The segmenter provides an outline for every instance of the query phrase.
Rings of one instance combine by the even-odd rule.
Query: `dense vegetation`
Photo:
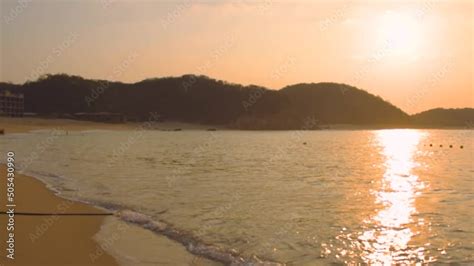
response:
[[[414,124],[424,127],[451,126],[463,127],[467,129],[474,129],[474,108],[450,109],[436,108],[413,115],[412,118]]]
[[[300,84],[289,86],[277,91],[257,86],[243,86],[209,78],[205,76],[186,75],[179,77],[173,77],[150,79],[131,84],[101,80],[91,80],[76,76],[59,75],[46,75],[37,80],[20,85],[0,83],[0,90],[9,90],[13,92],[22,92],[25,96],[25,111],[42,115],[63,116],[69,114],[106,112],[123,114],[130,120],[144,121],[148,119],[151,112],[158,113],[168,120],[172,120],[195,123],[228,125],[233,127],[247,129],[312,129],[324,124],[346,124],[392,126],[406,126],[412,123],[428,126],[462,126],[473,121],[473,109],[447,110],[438,109],[419,114],[411,117],[398,108],[380,98],[367,92],[348,85],[332,83]]]

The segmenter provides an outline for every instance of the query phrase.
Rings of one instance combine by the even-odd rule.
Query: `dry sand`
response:
[[[7,222],[8,216],[3,213],[0,217],[0,254],[0,265],[117,265],[115,259],[106,253],[94,260],[90,257],[96,250],[98,245],[93,239],[94,235],[98,232],[105,216],[27,216],[15,215],[15,257],[13,261],[6,257]],[[33,178],[16,173],[15,178],[15,212],[75,213],[104,213],[100,210],[88,205],[66,200],[54,195],[43,183]],[[1,175],[0,187],[1,195],[0,202],[1,210],[5,211],[7,202],[5,194],[6,188],[6,166],[1,164],[0,171]]]

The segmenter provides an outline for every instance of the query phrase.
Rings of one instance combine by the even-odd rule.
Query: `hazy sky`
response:
[[[152,77],[179,76],[188,73],[202,74],[215,78],[243,84],[256,84],[276,90],[293,83],[331,81],[353,85],[380,96],[410,113],[437,107],[474,107],[473,67],[474,1],[381,1],[274,1],[270,0],[202,1],[167,1],[61,0],[53,1],[37,0],[1,0],[1,61],[0,80],[18,83],[35,79],[43,73],[68,73],[90,78],[97,78],[133,82]]]

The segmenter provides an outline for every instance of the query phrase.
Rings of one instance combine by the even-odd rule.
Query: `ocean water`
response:
[[[39,178],[66,197],[85,201],[115,211],[121,220],[143,227],[157,235],[164,235],[184,245],[190,252],[228,264],[271,262],[292,265],[321,265],[331,263],[359,263],[382,264],[407,263],[474,263],[474,185],[473,130],[402,130],[292,131],[185,131],[175,132],[151,131],[98,131],[68,132],[54,130],[20,134],[5,135],[0,138],[0,152],[15,151],[17,163],[23,172]],[[138,258],[148,262],[152,258]]]

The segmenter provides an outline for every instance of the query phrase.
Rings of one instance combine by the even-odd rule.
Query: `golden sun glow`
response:
[[[291,84],[326,82],[345,83],[378,95],[411,114],[435,108],[461,108],[474,106],[472,69],[474,24],[473,1],[435,1],[421,0],[399,1],[242,1],[36,1],[9,23],[2,24],[2,62],[9,66],[1,70],[0,81],[22,83],[48,73],[64,73],[95,79],[104,79],[113,74],[115,80],[132,83],[148,78],[197,74],[244,85],[254,84],[272,89],[280,89]],[[11,13],[16,14],[17,0],[1,1],[4,18],[9,22]],[[106,10],[99,2],[115,2]],[[127,62],[128,67],[118,67]],[[117,66],[121,71],[114,71]]]
[[[422,23],[416,16],[410,13],[403,12],[387,11],[378,18],[376,22],[377,31],[377,42],[388,43],[391,54],[398,56],[414,56],[420,52],[420,44],[422,37]]]

